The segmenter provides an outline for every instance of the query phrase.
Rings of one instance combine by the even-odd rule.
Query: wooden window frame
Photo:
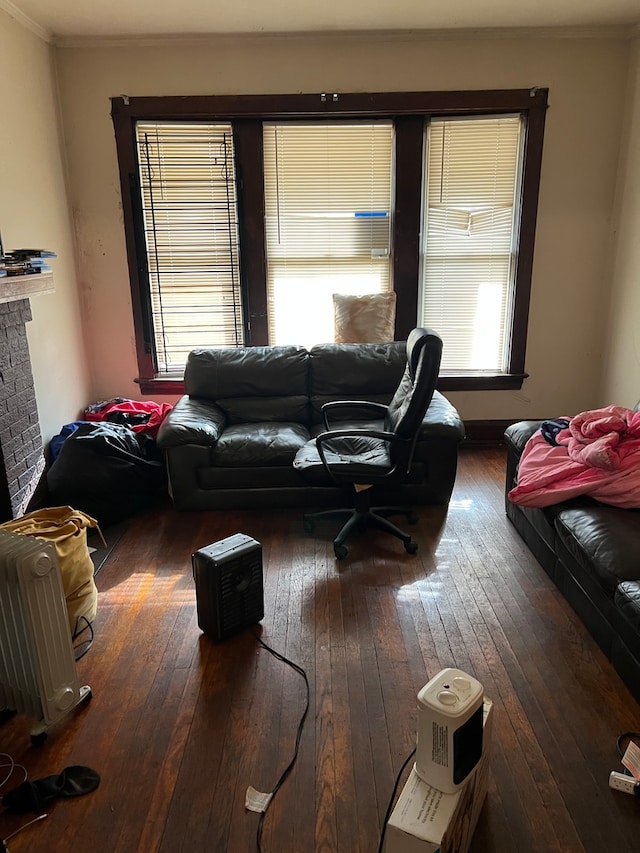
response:
[[[135,186],[137,171],[135,128],[137,121],[233,121],[240,227],[241,285],[246,314],[245,332],[247,345],[268,344],[262,141],[262,121],[323,118],[392,119],[395,125],[396,160],[393,229],[392,282],[397,295],[396,339],[404,339],[416,323],[418,307],[422,194],[422,152],[425,120],[431,116],[495,115],[519,112],[525,116],[526,124],[515,289],[510,345],[509,369],[506,373],[474,375],[469,373],[441,377],[437,386],[443,391],[519,389],[526,377],[525,358],[536,222],[548,88],[435,92],[220,96],[114,97],[111,102],[120,176],[127,256],[130,278],[140,388],[143,393],[183,393],[182,380],[156,378],[152,352],[144,241],[140,228]]]

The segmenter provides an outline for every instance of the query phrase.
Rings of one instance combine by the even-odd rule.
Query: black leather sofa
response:
[[[186,392],[162,423],[156,442],[165,455],[171,497],[177,510],[301,506],[332,506],[344,503],[344,493],[337,485],[311,485],[292,465],[297,452],[309,439],[325,429],[321,411],[323,403],[336,400],[363,400],[388,404],[403,375],[406,362],[405,342],[373,344],[322,344],[308,350],[300,346],[197,349],[189,355],[184,377]],[[464,426],[456,410],[446,398],[436,391],[423,421],[407,482],[396,490],[385,489],[379,496],[384,504],[448,504],[455,480],[459,444],[464,437]],[[382,423],[357,421],[345,419],[345,424],[380,429]]]
[[[586,497],[543,508],[521,506],[509,501],[508,492],[517,484],[518,464],[527,441],[542,425],[542,421],[524,421],[511,425],[505,432],[507,451],[506,496],[506,513],[541,565],[550,576],[581,618],[635,697],[640,701],[640,511],[607,506]]]

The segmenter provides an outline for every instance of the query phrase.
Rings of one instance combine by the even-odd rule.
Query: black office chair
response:
[[[305,478],[317,485],[334,483],[354,491],[354,507],[347,509],[336,509],[304,515],[305,530],[311,533],[318,518],[349,517],[334,540],[334,552],[337,559],[343,559],[348,552],[344,542],[352,529],[370,526],[383,530],[402,540],[407,553],[415,553],[418,546],[410,536],[387,519],[388,515],[403,514],[413,524],[417,519],[410,507],[370,507],[370,495],[372,486],[399,486],[404,483],[410,469],[415,445],[424,415],[431,401],[438,377],[442,350],[442,339],[432,329],[416,328],[410,334],[406,343],[407,359],[404,374],[389,405],[363,401],[338,401],[326,403],[322,410],[326,430],[310,441],[297,453],[293,465]],[[365,422],[364,426],[353,425],[357,415],[357,421]],[[368,425],[366,421],[380,422],[380,426]]]

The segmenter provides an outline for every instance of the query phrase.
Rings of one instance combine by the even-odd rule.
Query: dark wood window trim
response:
[[[265,212],[264,193],[263,138],[262,119],[234,120],[234,142],[237,167],[237,177],[242,289],[245,308],[245,339],[248,345],[266,343],[268,339],[266,284],[267,274],[264,223]]]
[[[396,134],[396,161],[393,247],[393,277],[397,298],[396,339],[403,339],[415,324],[419,283],[419,251],[423,125],[427,116],[494,114],[520,112],[528,116],[524,158],[521,217],[509,373],[492,375],[442,375],[438,387],[446,391],[520,388],[525,377],[525,357],[535,230],[548,90],[544,88],[437,92],[222,96],[116,97],[111,100],[119,166],[128,264],[129,268],[140,387],[145,394],[180,394],[184,389],[181,380],[156,378],[149,317],[147,277],[144,241],[136,230],[138,200],[135,125],[138,120],[199,121],[233,120],[238,178],[242,283],[245,306],[245,332],[248,345],[267,344],[266,268],[262,147],[262,121],[338,117],[394,119]]]

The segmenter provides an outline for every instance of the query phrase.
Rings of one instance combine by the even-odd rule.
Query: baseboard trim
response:
[[[521,419],[514,419],[512,420],[473,420],[464,422],[466,439],[465,437],[465,443],[470,444],[501,444],[504,440],[504,433],[507,427]]]

